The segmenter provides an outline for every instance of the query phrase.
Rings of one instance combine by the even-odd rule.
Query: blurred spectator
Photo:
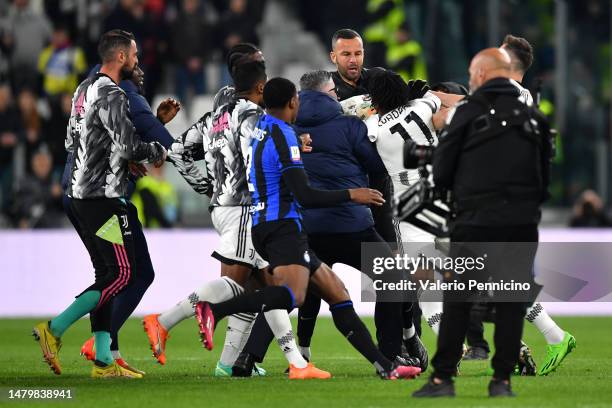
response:
[[[51,177],[52,161],[51,157],[45,149],[41,149],[32,156],[31,165],[32,175],[27,175],[24,180],[20,183],[20,187],[16,194],[13,215],[18,227],[21,228],[48,228],[61,227],[63,223],[61,199],[62,195],[62,191],[59,182]]]
[[[573,215],[570,221],[570,226],[573,227],[583,228],[604,227],[608,227],[612,226],[612,222],[606,214],[602,200],[594,190],[585,190],[576,202],[573,209]]]
[[[71,42],[69,31],[63,26],[59,25],[54,29],[50,45],[45,48],[40,55],[38,62],[38,67],[39,71],[43,76],[43,88],[47,95],[52,96],[58,96],[62,93],[73,93],[78,85],[79,77],[84,74],[87,68],[84,52],[80,47],[74,46]]]
[[[147,15],[145,7],[145,0],[120,0],[115,9],[106,17],[104,25],[104,32],[114,29],[120,29],[128,31],[134,34],[139,50],[139,64],[147,79],[145,86],[144,95],[151,101],[160,82],[162,65],[165,61],[164,54],[167,50],[166,27],[161,15],[153,13]],[[190,42],[199,41],[191,38]]]
[[[62,174],[67,155],[65,148],[65,139],[67,130],[67,126],[71,111],[72,95],[65,93],[59,97],[59,102],[51,104],[51,115],[49,121],[45,124],[44,131],[44,139],[49,149],[54,165],[53,173]]]
[[[13,105],[10,87],[6,84],[0,84],[0,213],[6,213],[8,211],[13,190],[13,173],[14,154],[19,138],[22,129],[19,114]]]
[[[23,88],[19,93],[17,98],[17,102],[22,124],[24,135],[25,153],[26,163],[30,163],[34,154],[41,146],[43,142],[42,137],[42,131],[43,119],[39,113],[38,109],[36,96],[33,91],[27,88]]]
[[[149,175],[139,178],[136,183],[136,187],[131,199],[138,212],[138,217],[140,221],[145,228],[170,228],[177,222],[178,214],[178,197],[175,189],[173,185],[164,179],[163,172],[163,168],[158,168],[151,166],[147,166]]]
[[[182,9],[175,22],[172,31],[172,48],[176,60],[175,81],[176,93],[179,100],[185,103],[188,90],[191,89],[195,95],[204,94],[206,87],[204,69],[204,63],[210,54],[210,40],[208,28],[200,11],[200,0],[182,0]]]
[[[398,28],[387,42],[387,50],[386,57],[387,67],[392,69],[402,76],[405,81],[416,78],[420,79],[427,80],[427,73],[422,48],[420,44],[412,38],[411,33],[406,24],[402,24],[401,28]]]
[[[3,44],[9,51],[13,87],[18,90],[25,85],[32,87],[38,82],[37,64],[39,56],[51,36],[51,26],[46,17],[33,11],[30,7],[29,0],[15,0],[9,11],[8,15],[3,24],[4,35],[2,38]]]
[[[247,12],[247,0],[229,0],[229,9],[223,14],[217,27],[217,35],[222,48],[224,61],[230,48],[236,44],[242,42],[252,43],[257,45],[259,40],[255,30],[258,21],[256,17]],[[231,83],[231,79],[225,67],[223,67],[222,85]]]

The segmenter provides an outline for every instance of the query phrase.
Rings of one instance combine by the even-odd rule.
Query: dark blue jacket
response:
[[[311,184],[315,188],[331,190],[368,187],[368,174],[379,173],[387,173],[384,165],[373,143],[369,141],[365,124],[356,117],[343,115],[341,105],[325,93],[313,91],[303,91],[299,93],[300,106],[295,126],[298,134],[309,133],[312,139],[312,152],[303,154],[303,162]],[[346,233],[362,231],[374,226],[374,221],[369,207],[351,202],[340,206],[317,209],[303,209],[304,226],[307,233]]]
[[[147,143],[157,141],[167,149],[172,145],[174,139],[159,119],[155,115],[146,99],[139,93],[136,85],[130,80],[123,80],[119,85],[126,93],[129,103],[129,117],[133,124],[139,137],[142,141]],[[68,154],[67,160],[62,179],[62,186],[65,190],[67,186],[73,159],[72,154]],[[99,70],[101,66],[99,64],[92,69],[89,76],[95,75]],[[134,183],[130,183],[130,196],[133,191]]]

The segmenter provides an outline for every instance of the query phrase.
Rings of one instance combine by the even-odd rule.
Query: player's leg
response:
[[[257,313],[240,313],[229,316],[228,320],[224,345],[220,358],[215,368],[215,375],[220,376],[231,376],[232,372],[232,368],[250,333],[253,322]],[[241,264],[229,265],[222,263],[221,274],[222,276],[233,280],[237,285],[236,295],[240,295],[246,291],[253,291],[249,286],[250,281],[249,277],[252,271],[252,267],[247,267]]]
[[[196,312],[203,341],[206,348],[213,349],[212,338],[215,325],[219,318],[239,312],[265,312],[266,319],[292,367],[289,377],[297,379],[306,378],[329,378],[329,373],[323,372],[310,364],[300,368],[290,360],[295,359],[302,365],[306,363],[298,352],[287,312],[303,303],[308,285],[310,260],[306,237],[295,220],[282,220],[258,225],[253,230],[253,244],[262,257],[270,261],[274,286],[268,286],[257,292],[243,295],[220,304],[199,303]]]
[[[213,224],[220,236],[220,247],[213,252],[212,256],[221,261],[221,278],[207,282],[171,308],[160,314],[146,315],[143,320],[143,325],[155,358],[163,365],[166,360],[165,348],[169,333],[174,326],[186,319],[194,316],[196,304],[201,301],[207,301],[217,303],[227,300],[244,292],[243,286],[247,281],[250,275],[253,261],[248,258],[245,251],[246,247],[239,247],[239,242],[245,242],[247,237],[249,218],[243,215],[249,211],[246,207],[216,207],[212,213]],[[240,322],[234,326],[241,326]]]
[[[349,295],[343,283],[333,271],[325,264],[321,264],[311,278],[313,289],[317,290],[322,298],[329,304],[333,320],[337,328],[358,351],[374,366],[381,377],[385,379],[406,378],[415,378],[421,371],[420,367],[404,366],[390,360],[384,356],[374,343],[368,330],[356,313]]]
[[[321,298],[311,291],[308,291],[303,305],[298,309],[298,317],[297,332],[299,348],[302,355],[307,360],[311,360],[311,353],[310,346],[321,304]]]
[[[547,375],[558,368],[567,355],[576,347],[576,340],[570,333],[562,330],[548,314],[540,303],[537,302],[527,309],[525,319],[534,325],[540,331],[547,341],[547,348],[546,356],[538,372],[539,375]]]
[[[268,263],[262,259],[253,246],[251,231],[251,215],[248,207],[219,207],[213,211],[213,223],[221,237],[221,247],[213,253],[213,257],[219,259],[222,263],[221,275],[230,278],[239,285],[242,290],[239,294],[245,291],[253,291],[262,287],[254,277],[252,271],[267,268]],[[215,368],[215,376],[227,376],[232,375],[232,368],[238,356],[248,339],[256,314],[252,313],[235,314],[228,318],[225,340],[223,350]],[[265,370],[254,366],[252,372],[258,375],[265,375]],[[229,263],[248,268],[228,268]]]
[[[128,201],[128,221],[131,227],[134,246],[135,260],[135,266],[130,284],[114,299],[113,304],[111,323],[111,351],[115,360],[124,368],[140,374],[145,374],[144,372],[129,365],[122,357],[119,350],[119,343],[118,332],[137,306],[154,279],[154,271],[145,236],[134,205]],[[81,349],[81,354],[88,359],[93,359],[95,356],[94,339],[92,338],[85,342]]]
[[[91,255],[96,272],[96,282],[78,296],[70,307],[48,323],[48,335],[52,335],[57,344],[60,336],[79,318],[91,311],[92,329],[98,344],[96,348],[96,364],[91,375],[141,377],[141,375],[127,371],[115,364],[110,351],[110,314],[112,310],[112,299],[130,282],[134,258],[132,238],[127,216],[127,208],[121,199],[103,199],[99,200],[72,200],[70,204],[78,223],[83,241]],[[52,365],[53,359],[46,358]]]

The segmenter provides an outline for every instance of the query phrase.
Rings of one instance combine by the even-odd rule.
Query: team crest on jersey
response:
[[[298,146],[291,146],[291,160],[294,162],[299,162],[301,159],[300,154],[300,150]]]

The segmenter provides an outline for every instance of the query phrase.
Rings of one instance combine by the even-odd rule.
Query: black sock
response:
[[[378,346],[383,355],[390,360],[394,360],[397,356],[401,354],[401,350],[403,330],[403,316],[402,303],[394,302],[376,302],[374,316],[376,328],[376,337],[378,342]]]
[[[294,297],[291,289],[285,286],[269,286],[253,293],[247,293],[233,298],[227,301],[215,304],[211,304],[211,308],[215,317],[216,322],[227,316],[238,313],[244,313],[249,312],[254,313],[258,313],[276,309],[284,309],[290,311],[294,306]]]
[[[243,352],[247,352],[253,356],[256,362],[262,362],[272,341],[274,340],[274,335],[267,322],[263,313],[259,313],[253,325],[247,342],[243,348]]]
[[[119,349],[118,334],[115,330],[114,332],[111,332],[111,347],[110,345],[111,352],[114,351],[118,351]]]
[[[298,345],[302,347],[310,347],[311,340],[314,330],[321,303],[321,298],[311,293],[308,293],[303,304],[299,309],[297,329]]]
[[[335,324],[338,329],[357,350],[371,363],[372,363],[379,372],[382,370],[389,372],[392,368],[392,362],[383,355],[375,345],[367,328],[357,315],[350,300],[330,306],[330,310]]]
[[[103,362],[96,359],[95,361],[94,359],[94,364],[99,367],[103,367],[102,368],[109,366],[107,365],[110,365]]]

